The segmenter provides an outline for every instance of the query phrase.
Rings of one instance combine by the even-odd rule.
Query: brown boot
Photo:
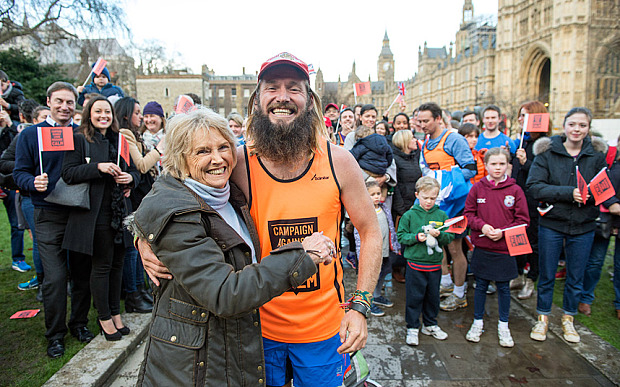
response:
[[[589,317],[591,314],[591,307],[589,304],[585,303],[579,303],[578,308],[578,312],[583,314]]]

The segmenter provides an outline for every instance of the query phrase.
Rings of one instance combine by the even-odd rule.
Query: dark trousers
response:
[[[100,320],[109,320],[111,316],[120,314],[120,302],[121,284],[125,254],[125,249],[123,245],[114,243],[114,235],[117,233],[112,228],[108,227],[101,228],[97,227],[94,240],[92,262],[92,269],[90,277],[90,285],[94,303],[96,309]]]
[[[66,318],[67,298],[67,278],[69,268],[72,283],[71,298],[71,313],[68,328],[73,329],[87,325],[91,296],[89,284],[91,265],[90,257],[85,255],[67,251],[62,249],[62,243],[69,214],[68,211],[63,211],[35,208],[35,230],[37,237],[39,251],[45,274],[45,282],[42,290],[45,318],[46,331],[45,335],[48,340],[61,339],[67,334]]]
[[[405,316],[407,328],[420,328],[420,323],[419,318],[421,313],[423,318],[423,322],[425,326],[437,325],[437,316],[439,311],[441,270],[426,272],[413,269],[408,265],[406,267],[406,314]]]
[[[497,290],[499,310],[499,321],[508,322],[509,317],[510,301],[511,303],[509,281],[495,281],[495,283]],[[486,293],[488,286],[491,281],[480,278],[476,278],[476,288],[474,294],[474,319],[483,319],[485,311]]]
[[[5,189],[4,191],[7,196],[3,201],[11,229],[11,253],[13,262],[23,261],[25,258],[23,251],[24,241],[23,243],[24,230],[19,228],[17,211],[16,206],[16,191]]]
[[[538,280],[539,270],[539,258],[538,235],[539,214],[534,206],[534,210],[530,209],[530,224],[526,231],[528,239],[532,248],[532,253],[530,254],[518,256],[516,257],[519,275],[523,274],[526,264],[529,263],[530,267],[527,277],[528,278],[535,282]]]

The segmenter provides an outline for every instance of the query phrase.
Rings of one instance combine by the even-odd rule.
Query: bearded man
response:
[[[295,386],[339,386],[343,384],[343,376],[350,362],[348,354],[363,348],[366,342],[370,295],[376,283],[381,261],[381,235],[373,206],[365,188],[361,170],[349,152],[330,143],[323,119],[320,99],[310,88],[307,64],[288,53],[281,53],[262,64],[258,77],[258,84],[249,101],[248,111],[252,112],[248,121],[246,146],[238,148],[238,162],[231,178],[244,192],[250,205],[250,212],[258,231],[262,255],[267,256],[271,250],[292,241],[300,240],[320,230],[333,241],[335,246],[340,246],[343,205],[360,234],[361,242],[357,288],[347,313],[339,305],[345,302],[342,261],[339,255],[328,265],[321,265],[316,275],[301,286],[290,290],[261,307],[261,319],[268,386],[288,386],[293,378]],[[171,278],[164,268],[148,253],[143,255],[145,267],[151,277]]]

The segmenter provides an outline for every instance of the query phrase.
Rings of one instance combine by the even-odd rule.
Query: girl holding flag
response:
[[[544,137],[536,141],[534,148],[535,157],[526,183],[528,190],[533,199],[546,204],[544,214],[539,219],[539,276],[537,306],[538,319],[529,336],[534,340],[545,341],[549,323],[548,316],[551,312],[554,283],[559,257],[563,248],[566,254],[566,282],[563,295],[563,310],[562,325],[564,340],[574,343],[580,342],[580,338],[573,325],[573,316],[577,314],[586,264],[591,249],[599,211],[585,184],[579,184],[583,189],[577,188],[579,180],[589,182],[606,166],[605,157],[607,146],[602,140],[589,136],[592,115],[589,109],[582,107],[577,107],[570,110],[566,115],[563,122],[564,134],[551,137]]]
[[[479,342],[483,329],[483,320],[487,289],[490,282],[495,281],[498,295],[499,313],[498,331],[499,343],[503,348],[515,346],[508,325],[510,302],[509,281],[517,277],[517,265],[508,243],[508,235],[504,232],[516,226],[526,226],[530,223],[525,195],[514,179],[507,176],[506,171],[511,158],[507,149],[496,147],[487,151],[484,158],[485,167],[488,174],[473,186],[466,199],[464,214],[467,218],[471,231],[472,241],[475,246],[471,261],[471,267],[476,279],[476,285],[474,299],[474,321],[466,336],[467,341]]]
[[[132,245],[132,238],[122,225],[123,216],[127,215],[123,197],[140,177],[132,162],[128,165],[124,157],[119,159],[120,136],[117,122],[111,102],[103,96],[96,96],[86,105],[82,123],[74,137],[74,150],[66,152],[62,168],[62,178],[69,184],[89,183],[90,209],[71,208],[67,224],[63,248],[85,255],[84,259],[92,259],[92,268],[90,278],[90,286],[101,330],[107,340],[114,341],[129,333],[129,328],[123,325],[120,315],[120,299],[121,281],[125,248]]]

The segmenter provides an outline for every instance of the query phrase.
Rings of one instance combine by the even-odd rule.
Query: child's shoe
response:
[[[505,347],[512,347],[514,346],[514,342],[511,336],[510,329],[508,328],[502,328],[498,327],[498,332],[499,342],[500,346]]]
[[[546,341],[546,334],[548,330],[548,315],[538,315],[538,321],[532,329],[530,334],[530,338],[537,341]]]
[[[406,343],[407,345],[416,346],[419,344],[419,339],[418,337],[419,329],[412,328],[408,328],[407,330]]]
[[[448,334],[441,329],[438,325],[426,326],[423,325],[420,333],[431,336],[439,340],[443,340],[447,339],[448,335]]]
[[[517,278],[510,280],[509,287],[510,285],[510,290],[515,290],[522,289],[525,284],[525,276],[523,275],[519,275]]]
[[[468,306],[466,295],[462,297],[458,297],[452,292],[447,298],[440,302],[440,309],[443,311],[453,311],[459,308],[464,308]]]
[[[377,297],[373,298],[373,303],[379,306],[386,307],[393,307],[393,302],[387,298],[382,296]]]
[[[345,258],[346,262],[353,268],[356,269],[357,267],[357,258],[356,253],[352,252],[349,252]]]
[[[370,312],[372,316],[380,317],[385,315],[385,312],[380,308],[373,302],[372,306],[371,304]]]
[[[566,341],[572,343],[580,343],[580,337],[574,327],[573,322],[573,316],[564,314],[562,318],[562,322],[563,336]]]
[[[470,329],[466,335],[466,340],[477,343],[480,341],[481,334],[483,333],[483,327],[474,323],[473,323]]]

